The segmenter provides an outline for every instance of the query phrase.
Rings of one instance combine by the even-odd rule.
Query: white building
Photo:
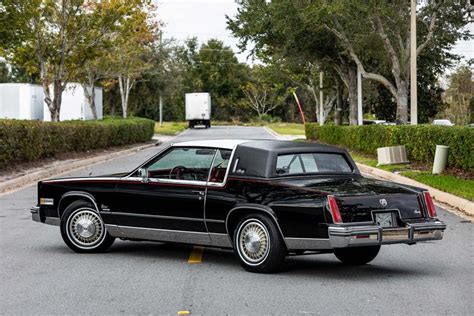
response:
[[[51,121],[51,117],[49,109],[44,100],[43,86],[34,84],[14,83],[7,83],[5,84],[0,84],[0,118],[38,120]],[[84,93],[82,86],[77,83],[68,83],[63,93],[60,114],[60,120],[88,120],[93,119],[93,115]],[[102,88],[95,87],[95,101],[98,119],[103,119],[102,94]],[[53,92],[51,86],[51,94]]]
[[[60,112],[60,121],[69,120],[75,120],[79,119],[84,120],[89,120],[94,119],[92,111],[84,94],[84,91],[81,85],[77,83],[68,83],[62,95],[62,100]],[[95,103],[97,111],[97,119],[103,119],[102,94],[102,88],[95,87]],[[43,104],[44,121],[51,121],[51,117],[49,109],[46,103]],[[51,95],[53,91],[51,87]]]
[[[5,83],[0,85],[0,119],[4,118],[17,119],[39,120],[43,120],[43,104],[44,96],[42,87],[40,85],[17,83]]]

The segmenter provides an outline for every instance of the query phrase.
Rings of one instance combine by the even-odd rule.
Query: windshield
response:
[[[308,173],[350,173],[353,171],[350,165],[342,154],[330,153],[297,153],[293,154],[278,155],[276,170],[277,175],[303,174]]]

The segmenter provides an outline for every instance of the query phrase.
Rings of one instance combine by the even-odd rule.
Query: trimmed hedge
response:
[[[308,123],[305,128],[307,139],[315,140],[325,143],[338,145],[370,155],[376,155],[378,147],[405,145],[409,161],[431,164],[433,163],[436,145],[445,145],[450,147],[449,151],[448,166],[459,168],[469,172],[474,171],[474,128],[455,126],[448,127],[444,126],[423,125],[411,126],[407,125],[401,126],[386,126],[378,125],[356,126],[336,126],[332,125],[320,126],[314,123]]]
[[[79,121],[47,122],[23,120],[0,120],[0,169],[21,162],[32,161],[53,156],[60,153],[85,151],[93,149],[143,142],[150,140],[154,133],[154,121],[142,118],[117,119],[113,118],[107,118],[99,121]]]

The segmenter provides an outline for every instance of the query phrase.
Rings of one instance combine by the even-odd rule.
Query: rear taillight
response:
[[[437,214],[436,209],[431,196],[428,191],[424,191],[423,194],[429,217],[433,218],[437,217]]]
[[[331,195],[329,195],[327,196],[328,200],[329,208],[333,218],[333,222],[337,224],[339,224],[343,222],[335,197]]]

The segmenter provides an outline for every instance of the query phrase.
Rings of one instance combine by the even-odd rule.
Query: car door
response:
[[[206,187],[210,168],[217,150],[210,148],[172,147],[164,153],[144,166],[147,177],[139,178],[137,174],[120,182],[117,187],[117,198],[113,212],[114,219],[119,228],[125,235],[137,238],[153,239],[166,241],[204,243],[209,240],[204,221],[204,206]]]

